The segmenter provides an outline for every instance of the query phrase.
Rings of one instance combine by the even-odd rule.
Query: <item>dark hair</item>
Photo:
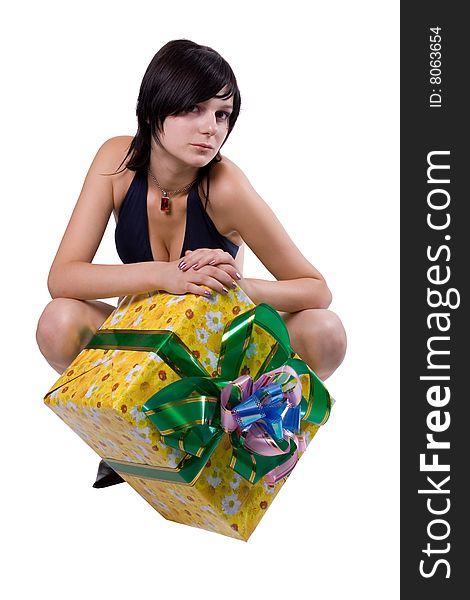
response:
[[[136,110],[138,125],[137,132],[130,145],[127,153],[116,172],[129,159],[125,167],[133,171],[148,171],[152,138],[159,139],[159,135],[162,131],[165,118],[187,110],[195,104],[217,97],[223,99],[233,98],[233,108],[228,121],[228,132],[224,144],[232,130],[239,115],[241,99],[236,79],[230,66],[219,53],[209,47],[200,45],[185,39],[169,41],[155,55],[146,70],[140,88]],[[208,202],[209,172],[212,165],[221,160],[219,152],[210,162],[199,170],[197,179],[199,183],[207,174],[206,207]],[[216,95],[224,88],[224,95]]]

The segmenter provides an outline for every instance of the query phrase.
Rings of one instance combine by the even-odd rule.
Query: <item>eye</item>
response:
[[[221,121],[225,121],[229,119],[231,113],[230,113],[223,111],[218,111],[217,110],[216,115],[217,118],[223,120]]]

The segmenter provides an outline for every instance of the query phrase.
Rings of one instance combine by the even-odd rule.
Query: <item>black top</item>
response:
[[[130,263],[152,261],[153,259],[149,236],[147,205],[148,182],[146,173],[136,173],[121,205],[115,232],[116,249],[123,263]],[[187,200],[186,223],[184,239],[180,257],[184,256],[186,250],[195,250],[199,248],[220,248],[228,252],[235,258],[239,247],[228,239],[220,234],[201,203],[198,192],[198,186],[197,181],[189,191]]]

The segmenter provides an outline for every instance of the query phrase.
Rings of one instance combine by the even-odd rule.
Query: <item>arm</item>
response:
[[[110,216],[113,210],[113,193],[112,176],[103,174],[115,171],[126,152],[130,139],[126,136],[109,139],[99,149],[89,169],[80,195],[50,270],[48,281],[48,287],[52,298],[60,297],[84,299],[106,298],[155,290],[160,288],[159,281],[160,266],[167,263],[152,262],[123,265],[105,265],[91,264],[103,235]]]
[[[277,310],[291,313],[310,308],[327,308],[331,301],[331,293],[320,284],[318,279],[308,278],[298,278],[291,280],[283,280],[273,281],[250,278],[244,278],[245,285],[241,284],[244,290],[253,302],[257,305],[261,303],[268,303]],[[320,301],[324,298],[323,302]]]
[[[153,261],[122,265],[111,265],[91,264],[103,235],[114,207],[113,190],[113,177],[104,173],[112,173],[118,168],[131,140],[127,135],[108,140],[98,151],[88,172],[80,195],[49,273],[48,287],[52,297],[74,298],[83,300],[139,294],[156,290],[163,290],[175,294],[192,293],[202,295],[207,292],[206,287],[220,292],[223,286],[229,286],[235,276],[236,269],[231,267],[225,270],[211,268],[184,273],[177,268],[179,262]]]
[[[277,310],[291,313],[310,308],[327,308],[331,302],[332,297],[324,278],[316,268],[308,262],[295,245],[273,212],[256,192],[240,169],[226,158],[218,164],[214,186],[214,197],[216,196],[216,210],[223,220],[226,230],[235,229],[277,281],[270,281],[246,278],[241,284],[252,300],[257,304],[264,302],[271,304]]]

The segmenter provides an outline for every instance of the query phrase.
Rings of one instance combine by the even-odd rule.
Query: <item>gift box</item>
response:
[[[124,298],[88,344],[45,396],[45,403],[166,519],[216,532],[246,541],[292,471],[299,457],[330,413],[331,399],[321,381],[291,349],[287,330],[281,317],[270,305],[255,306],[241,289],[210,297],[156,293]]]

